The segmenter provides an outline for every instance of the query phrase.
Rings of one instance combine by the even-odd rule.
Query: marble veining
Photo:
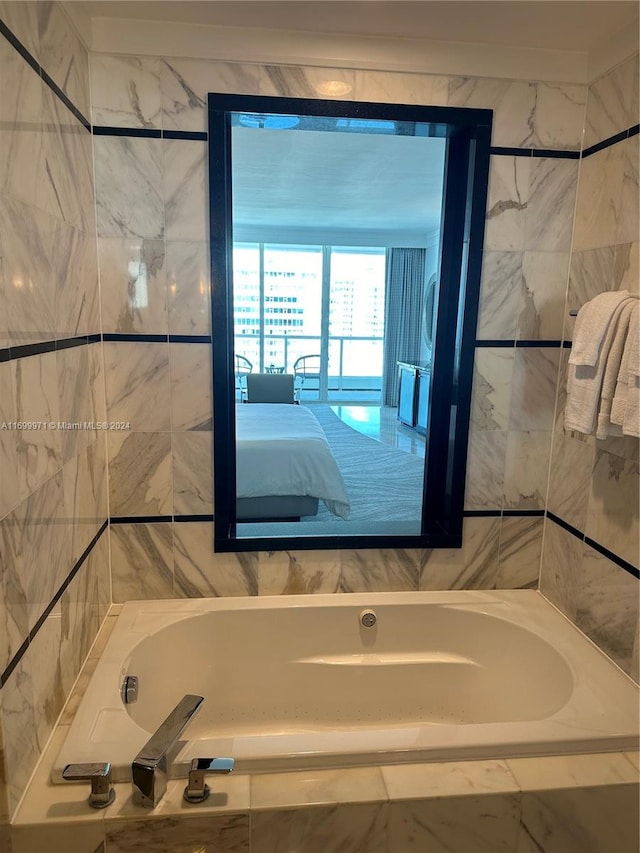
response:
[[[47,2],[38,5],[39,54],[38,58],[41,65],[85,117],[89,118],[89,70],[88,53],[67,17],[61,4]]]
[[[258,595],[258,563],[259,557],[257,552],[213,553],[213,524],[209,522],[192,522],[190,523],[174,523],[174,565],[176,594],[180,597],[196,597],[252,595]]]
[[[628,59],[590,85],[589,90],[584,144],[586,148],[638,123],[638,53],[633,57]]]
[[[265,65],[260,68],[259,85],[259,94],[287,97],[316,98],[333,98],[337,100],[350,100],[354,98],[355,78],[355,71],[347,69]],[[331,89],[323,91],[317,87],[334,82],[343,84],[346,90],[333,94]]]
[[[532,165],[529,158],[501,156],[493,155],[490,161],[490,170],[488,194],[485,239],[485,250],[522,251],[525,247],[525,227],[529,198],[529,186]],[[527,248],[542,248],[535,246],[527,246]]]
[[[492,144],[496,146],[515,147],[530,147],[533,143],[536,106],[536,85],[532,82],[486,78],[452,77],[449,83],[448,106],[492,109],[494,113],[493,117]]]
[[[571,620],[575,623],[577,608],[576,595],[581,579],[581,563],[584,542],[549,519],[546,518],[540,579],[540,591]]]
[[[502,489],[504,472],[507,434],[506,430],[491,429],[485,430],[477,429],[473,423],[471,424],[466,476],[465,499],[465,509],[494,509],[502,507]]]
[[[578,161],[549,158],[534,158],[530,166],[530,181],[525,222],[524,249],[529,250],[556,252],[566,252],[570,251],[578,171]]]
[[[104,332],[148,334],[168,334],[167,305],[167,290],[165,256],[165,245],[163,240],[99,238],[98,243],[102,306],[102,327]]]
[[[34,709],[33,681],[23,659],[18,664],[2,689],[2,715],[9,812],[13,813],[39,757],[39,747],[37,742]]]
[[[170,383],[168,343],[124,342],[104,343],[107,408],[109,421],[129,423],[131,431],[164,431],[170,429]]]
[[[518,518],[506,517],[502,519],[500,530],[499,555],[499,566],[496,584],[496,588],[537,588],[539,578],[543,528],[544,519],[540,517],[532,517]]]
[[[633,241],[637,241],[639,230],[639,206],[638,202],[639,186],[639,154],[640,138],[637,134],[620,143],[622,158],[622,182],[621,195],[617,217],[616,243],[621,243]]]
[[[408,549],[381,549],[360,551],[352,549],[341,549],[340,554],[340,592],[416,590],[419,582],[422,552]]]
[[[24,578],[21,533],[22,526],[19,522],[19,515],[11,513],[0,520],[0,547],[3,558],[0,562],[0,637],[0,672],[2,672],[27,636],[29,629],[27,592]]]
[[[169,333],[174,334],[183,334],[202,335],[211,334],[210,283],[207,243],[190,241],[170,241],[166,242],[166,271],[168,286],[168,313]]]
[[[248,64],[193,60],[180,58],[164,58],[161,62],[161,82],[163,126],[167,129],[202,132],[207,130],[207,93],[259,94],[259,86],[260,66]]]
[[[524,431],[550,431],[553,425],[554,411],[560,356],[560,350],[552,348],[521,347],[515,350],[509,422],[509,429]]]
[[[198,853],[249,853],[249,814],[232,814],[230,815],[209,815],[205,818],[190,817],[187,821],[174,816],[157,817],[152,820],[131,819],[120,821],[108,821],[105,825],[105,840],[109,853],[137,853],[143,849],[148,853],[167,851],[198,851]]]
[[[112,595],[114,603],[140,599],[165,599],[174,597],[173,570],[173,547],[172,524],[146,524],[121,524],[111,525],[109,530],[111,550],[112,570]],[[149,566],[153,566],[153,571],[149,571]]]
[[[52,258],[56,275],[55,308],[55,325],[56,337],[63,338],[95,333],[100,327],[99,308],[98,274],[95,235],[83,233],[59,220],[56,231],[56,241]]]
[[[518,315],[520,310],[523,285],[522,252],[510,251],[498,251],[486,250],[483,255],[483,261],[477,338],[487,340],[505,339],[512,340],[516,338]]]
[[[557,340],[562,339],[569,260],[569,252],[556,252],[524,251],[522,258],[522,301],[517,323],[517,338],[521,340]]]
[[[439,549],[426,551],[419,586],[419,590],[458,589],[495,589],[498,569],[500,518],[465,518],[463,526],[463,543],[461,549]]]
[[[72,424],[91,423],[93,414],[89,392],[89,348],[84,346],[56,351],[57,380],[60,420]],[[66,462],[85,448],[95,437],[92,430],[84,429],[66,429],[61,431],[62,461]]]
[[[94,124],[121,127],[161,128],[160,59],[152,57],[116,56],[99,54],[91,54],[91,90],[92,118]]]
[[[324,551],[277,551],[261,552],[259,556],[259,593],[263,595],[326,593],[337,593],[340,588],[340,574],[341,552],[335,549]]]
[[[435,75],[400,73],[366,70],[355,70],[355,95],[354,100],[370,102],[395,103],[401,103],[421,105],[435,105],[440,106],[447,105],[449,84],[449,78]]]
[[[207,431],[190,431],[188,432],[175,432],[171,435],[173,463],[173,508],[175,514],[211,514],[213,510],[213,461],[212,434]]]
[[[98,237],[131,237],[155,239],[164,237],[164,210],[163,197],[162,140],[156,139],[120,137],[94,137],[96,202]]]
[[[585,531],[586,535],[637,567],[639,566],[638,543],[640,534],[638,522],[639,511],[638,482],[639,472],[638,463],[606,452],[597,448],[592,473]]]
[[[624,178],[624,160],[621,145],[615,145],[597,152],[581,161],[573,240],[573,251],[577,251],[613,245],[616,243],[619,218],[619,209],[622,196],[622,186]]]
[[[287,853],[294,850],[303,850],[307,853],[326,853],[331,850],[343,853],[387,853],[388,805],[383,804],[360,804],[317,806],[307,808],[260,811],[251,814],[251,848],[262,853]]]
[[[108,437],[110,513],[114,516],[170,515],[172,511],[171,450],[171,433],[131,432],[124,433],[110,433]]]
[[[39,58],[39,43],[38,10],[36,4],[26,3],[17,3],[12,0],[1,0],[0,5],[0,17],[21,42],[34,57]]]
[[[210,346],[206,344],[185,344],[173,343],[170,347],[171,371],[171,393],[172,427],[174,431],[183,430],[212,430],[212,391]]]
[[[471,421],[477,430],[504,430],[508,427],[511,398],[515,351],[507,348],[482,348],[475,349],[475,364],[472,397]]]
[[[554,430],[552,457],[550,472],[549,490],[547,508],[559,517],[579,530],[585,530],[587,509],[594,454],[592,448],[584,442],[576,439],[570,434],[565,434],[561,427]]]
[[[587,86],[537,82],[536,87],[537,93],[534,120],[533,146],[537,148],[571,150],[579,150],[581,146],[587,98]]]
[[[166,236],[168,240],[194,240],[205,241],[208,235],[207,228],[207,211],[205,195],[205,186],[207,169],[206,162],[207,143],[197,141],[163,140],[164,171],[164,201]]]
[[[551,439],[551,431],[522,431],[508,430],[505,464],[503,508],[524,509],[544,509],[547,485],[548,467]]]

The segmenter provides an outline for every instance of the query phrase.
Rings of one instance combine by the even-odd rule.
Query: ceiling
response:
[[[171,0],[74,0],[89,16],[178,22],[230,27],[245,27],[460,42],[587,52],[627,27],[637,26],[639,2],[632,0],[435,0],[367,0],[361,3],[350,0],[213,0]]]
[[[437,138],[317,131],[254,129],[235,127],[232,136],[234,237],[240,241],[341,243],[345,245],[425,245],[429,234],[440,227],[445,140]]]

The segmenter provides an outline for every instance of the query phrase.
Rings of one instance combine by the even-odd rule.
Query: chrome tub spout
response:
[[[153,808],[159,803],[166,790],[167,785],[169,756],[186,727],[200,708],[204,697],[189,694],[184,696],[137,755],[132,764],[133,802],[142,806]]]

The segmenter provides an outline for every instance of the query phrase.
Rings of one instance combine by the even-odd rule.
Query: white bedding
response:
[[[349,503],[341,473],[329,448],[324,431],[313,414],[304,406],[288,404],[275,404],[245,403],[236,405],[236,493],[238,498],[257,497],[269,495],[307,495],[321,499],[330,512],[346,520],[349,516]]]

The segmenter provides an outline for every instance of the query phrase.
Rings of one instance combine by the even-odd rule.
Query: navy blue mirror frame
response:
[[[480,288],[489,168],[492,115],[491,110],[222,94],[208,94],[208,150],[214,440],[214,550],[218,552],[269,550],[356,548],[461,548],[466,465],[475,339]],[[420,534],[372,534],[264,537],[239,535],[236,519],[235,402],[232,242],[233,238],[232,208],[231,115],[237,112],[339,118],[376,119],[432,125],[430,135],[448,138],[445,168],[440,253],[440,284],[436,300],[436,322],[425,466],[422,525]]]

